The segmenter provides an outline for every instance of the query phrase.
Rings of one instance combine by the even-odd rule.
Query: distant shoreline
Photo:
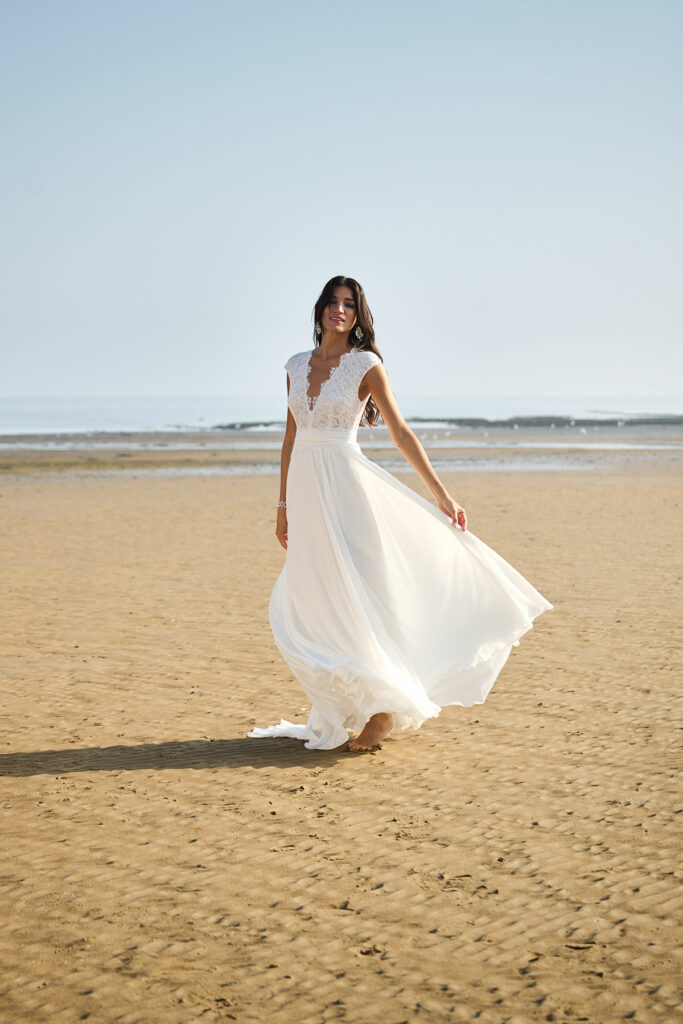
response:
[[[653,427],[670,427],[683,426],[683,414],[628,414],[600,417],[593,417],[544,414],[540,415],[522,415],[496,418],[447,416],[407,416],[405,422],[417,428],[440,430],[502,430],[535,429]],[[127,427],[55,429],[26,428],[6,429],[0,433],[0,443],[9,444],[25,441],[54,440],[77,438],[95,440],[99,438],[104,440],[146,437],[198,436],[234,432],[242,434],[253,434],[257,432],[283,432],[285,428],[284,419],[264,419],[236,420],[209,426],[201,426],[177,424],[166,427],[139,428]]]
[[[415,418],[408,421],[426,450],[436,471],[519,469],[574,469],[667,460],[674,470],[683,464],[683,416],[638,417],[597,421],[592,418],[528,416],[502,419],[468,418],[464,420]],[[52,432],[0,435],[0,474],[114,470],[163,474],[245,474],[279,472],[284,428],[284,422],[267,419],[231,422],[212,428],[137,431],[127,430]],[[381,423],[372,428],[365,426],[358,429],[358,444],[391,473],[407,469],[386,427]]]
[[[458,428],[485,428],[515,429],[519,427],[527,428],[580,427],[604,426],[609,427],[632,426],[683,425],[683,414],[642,414],[607,417],[575,417],[548,414],[546,415],[524,415],[501,418],[471,417],[444,417],[424,416],[406,417],[406,423],[412,424]],[[285,423],[281,420],[257,420],[253,421],[238,421],[217,425],[208,429],[225,430],[284,429]]]

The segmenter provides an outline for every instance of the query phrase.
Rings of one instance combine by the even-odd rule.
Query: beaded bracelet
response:
[[[287,504],[286,501],[281,500],[277,502],[277,507],[287,508]]]

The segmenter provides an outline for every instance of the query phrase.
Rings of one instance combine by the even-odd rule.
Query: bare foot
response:
[[[393,716],[389,713],[377,713],[370,718],[359,735],[354,739],[348,741],[348,749],[352,751],[370,751],[381,748],[381,742],[389,733],[393,726]]]

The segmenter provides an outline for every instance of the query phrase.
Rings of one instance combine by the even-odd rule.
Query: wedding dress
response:
[[[430,502],[362,454],[356,434],[367,400],[359,401],[358,392],[365,374],[381,360],[372,352],[356,349],[343,354],[315,398],[309,398],[312,349],[292,355],[285,364],[290,380],[288,403],[297,427],[287,478],[288,537],[285,564],[270,594],[269,619],[275,643],[312,704],[306,725],[281,720],[279,725],[251,730],[249,737],[291,737],[305,740],[307,748],[332,749],[348,741],[348,730],[359,731],[376,712],[391,712],[395,731],[416,728],[447,705],[469,706],[483,703],[510,654],[535,617],[554,606],[501,557],[469,530],[463,531]]]

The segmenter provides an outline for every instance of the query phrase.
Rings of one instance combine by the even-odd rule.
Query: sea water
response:
[[[154,398],[128,396],[119,398],[93,396],[69,398],[0,398],[0,435],[37,434],[88,434],[92,433],[201,431],[223,427],[251,432],[285,427],[286,409],[282,396],[248,397],[200,397],[185,396]],[[407,422],[438,431],[457,424],[472,425],[473,420],[491,423],[510,420],[509,426],[540,425],[550,426],[554,418],[618,423],[644,417],[653,422],[671,422],[671,417],[683,417],[683,399],[646,396],[501,396],[396,396]]]

